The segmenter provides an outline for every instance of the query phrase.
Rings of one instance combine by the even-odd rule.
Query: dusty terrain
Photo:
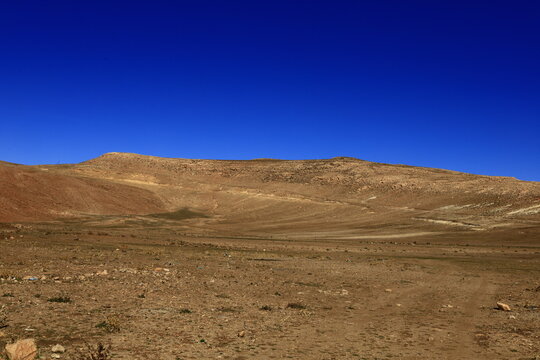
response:
[[[247,161],[226,161],[167,159],[112,152],[81,164],[26,166],[0,162],[0,346],[19,338],[35,337],[43,360],[51,357],[50,346],[60,342],[68,351],[60,357],[67,359],[86,342],[111,344],[116,359],[540,359],[540,183],[474,175],[444,170],[381,164],[348,158],[302,161],[257,160]],[[510,313],[495,308],[498,301],[511,305]]]

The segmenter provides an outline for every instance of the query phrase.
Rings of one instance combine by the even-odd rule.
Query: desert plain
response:
[[[34,338],[38,346],[40,359],[75,358],[78,349],[102,343],[111,348],[111,359],[517,359],[526,360],[540,359],[540,183],[509,178],[484,176],[437,169],[375,163],[352,158],[293,161],[266,159],[243,161],[172,159],[124,153],[110,153],[79,164],[29,166],[0,162],[0,348],[19,339]],[[61,344],[66,352],[52,353],[54,344]],[[501,308],[497,303],[507,304],[510,311]]]

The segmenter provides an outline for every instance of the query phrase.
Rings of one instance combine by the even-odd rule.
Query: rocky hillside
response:
[[[82,214],[147,214],[188,209],[205,214],[207,219],[203,225],[214,231],[252,234],[265,233],[310,236],[314,233],[320,236],[346,237],[377,233],[381,234],[451,231],[482,231],[506,228],[537,226],[540,218],[540,183],[519,181],[513,178],[483,176],[438,169],[376,163],[352,158],[294,161],[264,159],[245,161],[201,160],[162,158],[123,153],[109,153],[94,159],[74,165],[40,166],[35,167],[0,165],[0,179],[1,221],[35,220],[78,216]]]

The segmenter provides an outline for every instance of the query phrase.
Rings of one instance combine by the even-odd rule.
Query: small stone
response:
[[[51,354],[51,358],[56,359],[60,359],[61,357],[62,356],[56,353],[52,353],[54,354]]]
[[[385,288],[385,292],[392,292],[392,289],[387,288],[386,290]]]
[[[5,349],[8,360],[34,360],[37,355],[37,347],[34,339],[23,339],[11,344],[6,344]]]
[[[510,306],[506,304],[501,302],[497,302],[497,306],[499,310],[506,311],[511,311],[511,307]]]
[[[238,337],[244,337],[245,335],[245,331],[241,330],[243,331],[238,332]]]
[[[57,344],[53,346],[51,350],[54,353],[63,353],[65,352],[65,348],[61,345],[59,344]]]
[[[104,276],[108,275],[108,271],[106,269],[100,272],[97,272],[96,275],[99,276]]]

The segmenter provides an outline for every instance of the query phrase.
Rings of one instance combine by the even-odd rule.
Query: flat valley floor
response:
[[[535,241],[513,241],[509,238],[493,239],[488,233],[472,232],[434,236],[340,239],[309,237],[299,240],[259,237],[243,238],[208,236],[186,233],[170,224],[146,223],[141,218],[125,219],[120,226],[106,217],[90,220],[2,225],[0,241],[0,347],[17,338],[36,338],[42,359],[51,359],[51,345],[60,343],[68,350],[60,357],[68,359],[86,343],[92,345],[101,342],[112,347],[113,359],[508,359],[540,359],[540,245]],[[495,309],[498,300],[512,306],[510,313]]]

